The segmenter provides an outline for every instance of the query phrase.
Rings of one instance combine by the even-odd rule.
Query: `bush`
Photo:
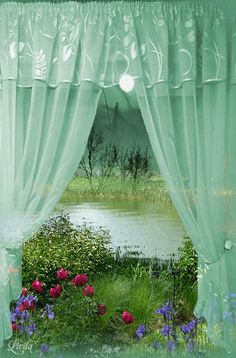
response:
[[[193,286],[196,284],[197,280],[198,263],[198,259],[197,254],[189,237],[185,235],[184,239],[184,243],[183,246],[179,248],[179,255],[180,253],[179,259],[176,263],[176,267],[178,270],[180,274],[180,278],[182,283],[187,285],[188,287],[190,284]]]
[[[64,213],[60,213],[55,216],[51,217],[31,239],[24,244],[23,257],[23,286],[30,287],[32,280],[37,279],[42,281],[47,285],[55,284],[56,271],[62,267],[66,267],[69,271],[71,276],[81,273],[96,275],[105,272],[110,269],[114,261],[114,257],[110,243],[110,238],[108,232],[101,229],[95,230],[86,226],[82,226],[76,227],[70,222],[69,215]]]

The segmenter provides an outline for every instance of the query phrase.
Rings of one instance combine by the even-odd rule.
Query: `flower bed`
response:
[[[72,227],[66,215],[61,215],[46,223],[25,248],[23,280],[24,287],[18,300],[11,305],[11,318],[14,335],[6,344],[6,348],[25,352],[30,349],[36,357],[45,355],[58,358],[58,352],[64,352],[62,357],[80,357],[87,356],[98,357],[109,356],[125,357],[126,354],[137,357],[145,352],[144,356],[153,357],[180,352],[186,354],[197,355],[207,350],[210,346],[205,333],[205,323],[193,316],[193,308],[196,301],[196,287],[195,283],[196,257],[187,240],[179,261],[171,260],[167,262],[146,262],[126,257],[117,262],[110,249],[107,235],[87,228],[79,229]],[[49,248],[52,259],[52,266],[48,262],[48,254]],[[36,256],[43,256],[41,266],[39,260],[33,261]],[[188,264],[187,256],[192,257]],[[98,264],[99,256],[102,263]],[[94,251],[94,256],[88,254]],[[63,266],[66,261],[69,265]]]

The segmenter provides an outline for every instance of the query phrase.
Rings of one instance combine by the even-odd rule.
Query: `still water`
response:
[[[142,257],[153,257],[164,258],[173,253],[177,253],[178,247],[182,245],[184,230],[182,225],[176,213],[173,208],[164,208],[154,203],[140,202],[136,201],[114,200],[109,201],[85,202],[74,204],[59,204],[57,210],[63,210],[70,214],[71,221],[76,225],[81,225],[85,223],[94,227],[102,227],[110,232],[112,245],[114,249],[120,248],[123,253],[126,249],[142,252]]]
[[[173,253],[177,253],[178,247],[182,245],[184,230],[180,221],[176,213],[173,209],[164,208],[155,203],[151,203],[135,201],[117,200],[111,200],[109,201],[83,202],[76,204],[59,204],[58,207],[59,210],[63,209],[70,214],[71,221],[76,225],[81,225],[85,223],[94,227],[101,227],[110,231],[112,245],[115,250],[119,246],[122,253],[127,246],[131,250],[137,250],[142,253],[141,257],[153,257],[164,258]]]

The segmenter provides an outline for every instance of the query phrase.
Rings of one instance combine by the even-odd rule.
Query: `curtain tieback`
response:
[[[212,260],[203,260],[203,263],[204,261],[206,265],[213,265],[220,261],[223,256],[226,252],[228,252],[232,250],[235,245],[236,247],[236,242],[231,241],[233,240],[227,239],[224,242],[224,249],[214,261]]]
[[[235,243],[230,240],[226,240],[224,244],[224,246],[225,250],[230,251],[231,251],[234,245],[236,245],[236,243]]]

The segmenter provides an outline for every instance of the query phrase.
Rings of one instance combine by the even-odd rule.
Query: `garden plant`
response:
[[[32,352],[36,355],[57,357],[59,353],[66,357],[69,350],[72,355],[104,357],[110,355],[120,357],[138,352],[151,357],[179,354],[198,356],[203,355],[211,346],[205,334],[205,322],[196,318],[193,313],[193,296],[196,300],[196,272],[197,266],[196,255],[187,237],[178,259],[172,258],[164,262],[125,257],[117,260],[111,248],[108,232],[86,227],[74,227],[65,213],[59,213],[48,220],[25,246],[23,260],[23,289],[17,301],[12,304],[11,317],[14,336],[6,343],[9,351],[16,339],[19,345],[32,344]],[[37,256],[41,256],[41,265],[37,261]],[[48,251],[52,259],[49,265]]]

